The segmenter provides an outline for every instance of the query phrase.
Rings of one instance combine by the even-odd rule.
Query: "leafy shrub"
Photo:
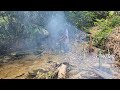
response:
[[[95,35],[93,39],[94,43],[95,46],[103,48],[105,43],[106,38],[107,38],[112,31],[112,29],[110,27],[109,29],[100,31],[100,32]]]
[[[120,16],[113,16],[110,20],[111,23],[110,26],[113,27],[120,25]]]
[[[101,31],[105,31],[111,28],[110,24],[112,23],[107,19],[100,19],[102,20],[96,19],[97,22],[94,22],[94,26],[95,25],[99,27],[100,30],[101,28]]]
[[[67,12],[67,15],[66,15],[70,21],[71,22],[75,25],[82,30],[86,31],[86,30],[94,24],[93,22],[95,15],[93,12],[87,11],[71,11]]]
[[[103,49],[105,42],[106,39],[113,30],[113,28],[117,26],[118,25],[120,25],[120,16],[113,16],[113,17],[105,19],[97,20],[99,19],[95,20],[98,22],[93,23],[98,26],[99,26],[99,27],[101,31],[95,34],[94,38],[93,36],[94,45],[100,47],[102,47]]]

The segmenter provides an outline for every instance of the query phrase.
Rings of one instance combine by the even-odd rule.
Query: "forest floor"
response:
[[[86,49],[85,51],[83,48],[87,49],[88,45],[86,44],[80,44],[76,43],[78,44],[74,44],[70,52],[69,52],[65,54],[64,53],[58,54],[50,53],[52,54],[47,53],[41,56],[37,55],[28,55],[21,59],[17,60],[10,60],[6,62],[1,62],[0,65],[0,79],[34,79],[35,75],[34,77],[29,77],[29,74],[34,72],[36,70],[37,72],[42,70],[43,71],[51,71],[55,69],[58,64],[66,62],[70,64],[69,71],[68,70],[66,79],[102,79],[102,77],[101,77],[95,73],[90,71],[90,69],[94,67],[98,67],[99,65],[99,59],[96,52],[90,54],[90,56]],[[106,67],[108,72],[112,73],[112,74],[116,75],[116,78],[119,78],[119,72],[115,71],[118,70],[113,66],[112,68],[111,65],[106,62],[106,58],[107,59],[109,58],[104,57],[102,62],[102,66]],[[36,79],[41,79],[41,77],[40,77]],[[109,61],[108,59],[107,61]]]

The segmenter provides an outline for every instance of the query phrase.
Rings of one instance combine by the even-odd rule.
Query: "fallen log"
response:
[[[113,79],[113,75],[110,74],[106,72],[101,70],[101,69],[94,68],[90,70],[95,73],[104,79]]]

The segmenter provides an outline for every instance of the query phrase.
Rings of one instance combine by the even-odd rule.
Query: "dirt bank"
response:
[[[107,49],[111,52],[110,53],[115,55],[115,57],[116,61],[120,62],[120,25],[118,28],[117,26],[109,36],[106,41],[106,45],[105,43],[106,49]]]

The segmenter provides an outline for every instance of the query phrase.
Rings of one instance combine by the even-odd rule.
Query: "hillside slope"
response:
[[[110,53],[114,54],[115,55],[115,59],[120,62],[120,26],[116,28],[115,28],[111,34],[109,36],[106,41],[106,44],[105,45],[108,50],[109,48]]]

